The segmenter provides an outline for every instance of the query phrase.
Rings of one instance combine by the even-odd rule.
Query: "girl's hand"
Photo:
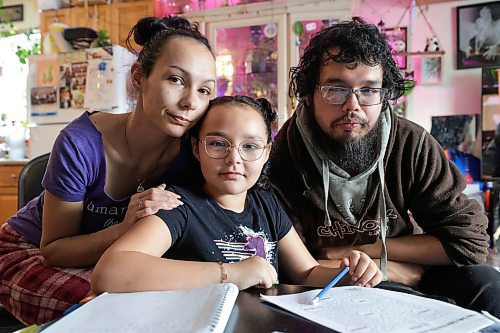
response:
[[[378,284],[382,281],[382,273],[375,262],[366,254],[362,252],[354,250],[349,253],[349,256],[342,260],[343,267],[349,266],[349,274],[352,280],[356,286],[372,287]]]
[[[157,187],[151,188],[139,193],[132,195],[128,206],[125,218],[122,224],[124,224],[128,226],[127,230],[138,220],[144,217],[155,214],[157,212],[161,209],[169,210],[177,207],[183,204],[178,194],[165,190],[167,184],[162,184]]]
[[[277,280],[277,273],[274,267],[261,257],[257,256],[254,256],[241,261],[225,265],[228,276],[228,282],[232,282],[238,286],[240,290],[243,290],[253,286],[260,288],[270,288]]]

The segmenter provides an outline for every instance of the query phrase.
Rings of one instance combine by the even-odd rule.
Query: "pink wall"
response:
[[[424,12],[433,29],[439,38],[442,49],[446,52],[442,59],[442,67],[443,79],[441,84],[425,85],[418,85],[408,98],[408,108],[406,116],[429,130],[431,125],[431,116],[436,115],[471,114],[479,114],[481,110],[481,68],[456,70],[456,7],[465,5],[489,2],[484,0],[468,0],[466,1],[454,1],[423,6]],[[385,0],[377,1],[377,6],[371,5],[375,1],[354,0],[353,15],[361,16],[375,24],[379,22],[381,16],[387,27],[395,26],[401,17],[409,1],[403,0]],[[414,8],[412,16],[413,24],[409,26],[410,16],[408,12],[404,16],[400,25],[409,27],[409,51],[424,51],[426,39],[433,36],[418,8]],[[417,68],[421,57],[414,56],[407,60]],[[415,77],[419,79],[419,71]]]

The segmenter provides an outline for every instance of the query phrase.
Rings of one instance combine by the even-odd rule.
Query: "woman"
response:
[[[106,249],[126,232],[139,218],[156,213],[160,209],[170,209],[181,204],[178,195],[164,190],[167,184],[181,184],[197,179],[196,161],[187,154],[188,145],[183,136],[205,112],[215,87],[215,59],[207,40],[194,25],[180,17],[156,18],[142,18],[130,32],[126,42],[130,46],[130,38],[143,47],[131,69],[131,81],[137,93],[135,110],[129,114],[85,113],[62,130],[54,145],[43,183],[45,191],[23,208],[5,224],[0,233],[0,301],[5,308],[26,324],[42,323],[59,317],[63,311],[87,295],[90,289],[91,269]]]

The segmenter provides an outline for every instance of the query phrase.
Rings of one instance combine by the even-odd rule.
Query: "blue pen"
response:
[[[96,297],[96,295],[92,294],[91,294],[82,299],[79,303],[73,305],[64,311],[63,314],[64,316],[72,312],[80,307],[89,301]]]
[[[337,283],[340,279],[344,277],[344,275],[348,273],[349,269],[349,267],[344,267],[343,270],[338,273],[328,285],[324,287],[312,301],[313,306],[314,305],[318,304],[322,297]]]
[[[70,307],[63,312],[63,316],[64,316],[72,312],[81,306],[83,304],[78,303],[76,304],[75,304]]]

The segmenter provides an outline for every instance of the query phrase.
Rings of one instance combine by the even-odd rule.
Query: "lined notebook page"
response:
[[[61,319],[45,329],[43,333],[70,332],[205,332],[223,332],[237,297],[239,291],[236,285],[229,283],[218,284],[192,289],[176,291],[164,291],[129,293],[104,293]]]

